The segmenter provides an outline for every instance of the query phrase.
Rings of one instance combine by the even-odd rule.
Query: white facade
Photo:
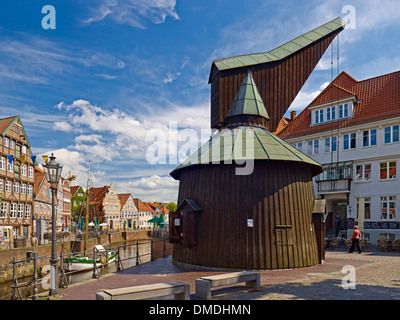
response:
[[[138,210],[135,205],[134,201],[131,195],[129,195],[129,197],[122,208],[121,209],[121,223],[123,227],[132,228],[137,226],[138,224]]]
[[[335,221],[336,217],[345,214],[347,220],[354,220],[363,233],[363,237],[368,239],[372,244],[376,244],[379,237],[400,238],[400,181],[396,174],[400,169],[400,148],[399,133],[400,117],[389,119],[379,120],[337,129],[333,123],[331,130],[320,132],[284,140],[293,145],[325,167],[324,176],[314,178],[315,198],[327,198],[326,219],[327,229],[350,239],[353,230],[348,226],[338,228],[348,230],[344,233],[336,228]],[[348,166],[348,170],[341,170],[338,177],[329,168],[330,163],[334,165],[338,162]],[[316,125],[314,118],[319,106],[310,108],[312,116],[312,125]],[[333,141],[339,143],[332,148],[332,137],[337,137]],[[349,105],[353,106],[353,101],[349,100]],[[326,108],[323,113],[326,118]],[[340,214],[341,210],[346,212]]]

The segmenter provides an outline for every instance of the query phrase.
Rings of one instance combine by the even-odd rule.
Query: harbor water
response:
[[[119,266],[123,269],[127,269],[136,266],[137,260],[138,260],[139,265],[147,263],[151,261],[151,241],[147,240],[139,241],[138,247],[135,242],[128,242],[123,245],[120,245],[119,249],[120,257],[120,262]],[[91,270],[76,272],[66,272],[65,279],[68,285],[79,283],[93,279],[93,270]],[[50,282],[49,265],[42,268],[42,272],[38,272],[38,292],[39,294],[50,290]],[[12,281],[0,284],[0,300],[11,300],[13,291],[12,285],[13,285]],[[99,268],[97,276],[101,276],[108,273],[118,272],[117,264],[118,258],[115,261]],[[33,285],[20,288],[20,293],[23,299],[33,295]],[[18,283],[22,284],[30,282],[33,278],[33,276],[20,279],[18,279]],[[111,250],[117,250],[118,247],[113,246]],[[138,259],[137,256],[137,248],[139,252]]]

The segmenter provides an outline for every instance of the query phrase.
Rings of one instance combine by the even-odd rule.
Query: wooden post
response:
[[[35,253],[33,253],[33,266],[34,270],[33,277],[33,295],[32,299],[34,300],[38,300],[39,299],[38,295],[37,278],[37,254]]]
[[[13,278],[12,291],[12,295],[11,300],[16,300],[18,299],[17,292],[18,288],[16,272],[16,258],[14,257],[12,261],[13,267]]]
[[[151,251],[151,261],[154,261],[153,252],[153,239],[151,239],[151,249],[150,247]]]
[[[163,258],[167,257],[166,256],[166,249],[165,238],[163,238]]]
[[[136,266],[140,265],[139,264],[139,244],[137,240],[136,245]]]
[[[92,278],[95,279],[96,277],[96,250],[97,249],[93,248],[93,271]]]
[[[63,282],[64,280],[64,276],[63,259],[63,251],[61,251],[60,254],[60,276],[59,287],[62,288],[63,288],[64,284]]]

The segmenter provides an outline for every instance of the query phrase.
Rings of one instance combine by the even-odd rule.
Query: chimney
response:
[[[290,119],[291,121],[295,119],[296,117],[296,111],[291,111],[290,114]]]

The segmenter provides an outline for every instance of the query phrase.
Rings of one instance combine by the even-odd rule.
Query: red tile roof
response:
[[[140,211],[154,212],[154,210],[141,201],[139,198],[133,198],[136,208]]]
[[[0,119],[0,134],[4,134],[4,132],[10,124],[14,121],[17,116],[11,116],[13,117],[9,117]]]
[[[345,127],[383,119],[391,118],[395,116],[400,116],[400,71],[395,72],[360,81],[357,81],[345,72],[340,73],[336,79],[327,87],[285,128],[277,135],[282,139],[291,138]],[[311,119],[311,113],[309,107],[333,101],[334,102],[338,99],[355,95],[361,102],[355,103],[354,116],[351,118],[329,123],[317,125],[310,127]]]
[[[41,185],[44,178],[45,178],[45,174],[43,170],[38,167],[34,167],[34,184],[33,193],[37,193]]]
[[[71,190],[71,194],[72,196],[76,194],[74,193],[76,193],[80,186],[71,186],[70,189]]]
[[[90,197],[89,204],[100,204],[100,206],[103,202],[103,200],[108,191],[109,187],[110,186],[106,186],[102,187],[90,188]]]
[[[118,197],[120,201],[121,206],[121,210],[122,209],[131,195],[130,193],[126,194],[118,194]]]

